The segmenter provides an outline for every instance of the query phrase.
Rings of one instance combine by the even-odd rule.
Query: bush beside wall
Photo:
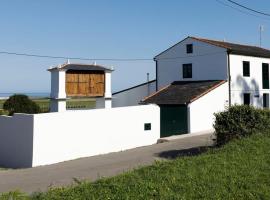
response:
[[[262,131],[266,130],[270,128],[270,111],[265,109],[259,109],[251,106],[243,105],[234,105],[223,112],[215,113],[215,120],[214,125],[217,142],[217,145],[222,145],[233,139],[244,137],[252,134],[258,131]]]
[[[8,100],[6,100],[3,106],[3,109],[8,111],[9,113],[9,115],[13,115],[15,113],[26,113],[31,114],[40,113],[40,107],[34,102],[25,95],[15,94],[17,95],[10,96]]]

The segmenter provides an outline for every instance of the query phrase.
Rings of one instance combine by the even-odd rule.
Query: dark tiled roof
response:
[[[204,95],[217,87],[225,82],[227,82],[223,80],[209,80],[205,81],[176,81],[171,84],[168,86],[145,98],[142,102],[145,103],[152,103],[160,105],[179,105],[188,104],[194,101],[198,98]]]
[[[249,56],[262,57],[266,58],[270,58],[270,50],[255,46],[239,44],[227,42],[220,41],[208,39],[201,38],[195,37],[191,37],[189,36],[176,44],[167,49],[156,56],[155,55],[154,60],[160,55],[179,44],[185,40],[189,38],[199,41],[203,42],[216,46],[227,49],[231,54],[244,55]]]
[[[63,64],[49,69],[49,71],[55,70],[59,70],[63,69],[68,70],[82,70],[99,71],[104,71],[109,70],[107,71],[111,71],[113,70],[106,67],[100,65],[92,64],[83,64],[77,63],[73,63],[71,64]]]
[[[226,42],[213,40],[200,38],[194,37],[189,37],[191,38],[199,41],[208,43],[219,47],[226,48],[230,53],[235,54],[251,56],[259,57],[263,57],[270,58],[270,50],[255,46],[239,44]]]

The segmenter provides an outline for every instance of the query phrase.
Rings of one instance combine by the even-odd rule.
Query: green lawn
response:
[[[67,108],[70,109],[87,109],[94,108],[95,106],[95,99],[91,98],[80,98],[76,99],[71,99],[67,100]],[[33,99],[40,107],[43,113],[44,112],[48,112],[49,110],[49,106],[50,100],[47,98],[42,98],[38,99]],[[0,100],[0,116],[3,111],[3,105],[5,101],[6,100]]]
[[[218,149],[210,149],[205,153],[195,156],[189,156],[181,157],[171,161],[158,162],[151,166],[138,169],[112,178],[102,179],[92,183],[88,182],[84,182],[68,187],[52,189],[45,193],[37,193],[28,199],[73,199],[150,199],[238,199],[270,199],[270,133],[254,135],[248,138],[231,142],[223,147]],[[15,192],[13,196],[17,196]],[[24,199],[22,197],[17,199]],[[3,199],[9,195],[7,195]]]

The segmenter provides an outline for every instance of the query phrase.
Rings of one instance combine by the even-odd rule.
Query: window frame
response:
[[[243,93],[243,104],[246,105],[251,105],[251,94],[249,93]],[[248,97],[248,103],[245,101],[247,100],[246,97]]]
[[[151,131],[152,127],[152,124],[150,123],[144,123],[144,131]]]
[[[186,44],[186,53],[188,54],[192,54],[193,52],[193,45],[191,42],[190,44]]]
[[[243,77],[250,77],[250,61],[243,61]]]
[[[262,88],[265,89],[269,89],[269,63],[262,63]],[[266,73],[265,71],[265,69],[267,72],[267,74],[263,74]]]
[[[269,93],[263,93],[263,108],[269,108]]]
[[[194,77],[193,76],[192,63],[188,63],[186,64],[182,64],[182,75],[183,79],[186,79]]]

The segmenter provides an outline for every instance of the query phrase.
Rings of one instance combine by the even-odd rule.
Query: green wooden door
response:
[[[188,130],[187,125],[187,107],[185,106],[175,105],[177,106],[167,106],[161,105],[163,106],[160,106],[160,115],[161,130],[160,128],[161,133],[161,137],[165,137],[173,135],[178,135],[187,133]]]

